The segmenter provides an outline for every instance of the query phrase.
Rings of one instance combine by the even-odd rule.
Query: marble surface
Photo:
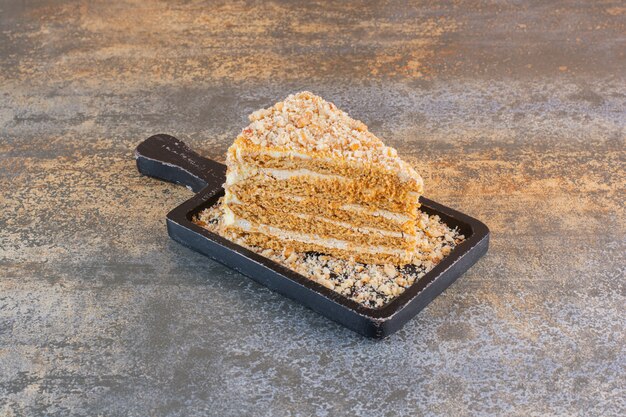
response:
[[[545,415],[616,416],[626,414],[625,167],[626,87],[626,9],[621,1],[532,1],[348,2],[324,5],[307,2],[0,1],[0,368],[0,416],[256,416]],[[135,144],[154,133],[174,134],[208,157],[220,160],[250,112],[305,88],[323,96],[363,121],[425,176],[427,196],[483,220],[492,230],[490,253],[400,331],[384,341],[367,340],[168,239],[164,214],[191,195],[187,189],[139,176],[132,157]]]

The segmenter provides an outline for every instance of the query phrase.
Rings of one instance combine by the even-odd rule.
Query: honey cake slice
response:
[[[423,181],[417,172],[399,157],[395,149],[385,145],[361,122],[350,117],[331,103],[309,92],[303,92],[289,96],[271,107],[250,114],[250,124],[241,132],[227,152],[227,172],[221,229],[225,235],[241,238],[250,245],[277,250],[287,248],[300,252],[313,251],[365,263],[402,265],[410,263],[415,250],[425,240],[417,224],[420,196],[423,192]]]

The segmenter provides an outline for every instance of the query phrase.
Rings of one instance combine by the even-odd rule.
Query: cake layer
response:
[[[288,231],[307,233],[313,231],[317,235],[324,238],[338,237],[362,245],[383,245],[406,249],[414,248],[416,243],[416,237],[404,234],[400,231],[395,231],[365,227],[356,227],[351,224],[299,213],[276,211],[272,209],[264,210],[255,210],[246,205],[236,204],[231,204],[223,210],[233,211],[235,220],[240,219],[245,220],[253,224],[259,224],[270,225]]]
[[[236,182],[226,183],[225,188],[238,195],[274,194],[278,195],[287,194],[305,197],[313,197],[321,199],[349,204],[359,204],[372,209],[380,209],[410,215],[419,208],[418,195],[409,195],[405,192],[403,196],[393,196],[393,190],[363,188],[357,180],[339,178],[316,178],[304,175],[292,176],[287,179],[280,179],[270,175],[259,174]]]
[[[411,215],[393,212],[381,209],[374,209],[358,204],[346,204],[342,201],[330,200],[323,200],[312,197],[306,197],[284,194],[265,193],[261,194],[244,193],[240,195],[234,195],[231,189],[224,198],[224,204],[241,204],[249,207],[255,211],[267,210],[268,207],[283,213],[300,213],[324,217],[338,221],[348,222],[357,227],[366,226],[383,229],[397,230],[410,234],[415,234],[417,210]]]
[[[355,245],[345,241],[334,239],[322,239],[310,234],[284,233],[273,228],[255,227],[249,227],[239,225],[230,227],[224,231],[227,236],[242,238],[246,244],[280,251],[286,248],[290,248],[298,252],[306,252],[313,251],[345,259],[353,259],[358,262],[380,264],[388,263],[401,266],[410,263],[413,255],[413,251],[387,247],[388,246],[363,246]]]
[[[362,201],[366,202],[381,199],[403,202],[407,200],[418,200],[421,192],[399,186],[397,178],[390,176],[382,177],[375,179],[370,175],[355,176],[351,177],[342,175],[316,172],[305,166],[292,169],[266,168],[240,163],[229,166],[225,186],[230,186],[251,179],[285,181],[290,183],[294,186],[310,190],[310,186],[322,192],[338,189],[351,195],[354,202]]]
[[[285,170],[297,170],[306,169],[320,174],[335,175],[358,179],[365,186],[374,187],[397,188],[418,193],[423,193],[423,182],[421,178],[408,175],[403,171],[390,170],[383,165],[371,163],[365,163],[334,157],[328,152],[297,152],[280,147],[261,147],[240,136],[235,142],[236,146],[232,147],[228,155],[229,165],[246,165],[252,167]]]

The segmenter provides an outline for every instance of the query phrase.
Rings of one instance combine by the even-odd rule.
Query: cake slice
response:
[[[362,122],[353,119],[332,104],[309,92],[302,92],[291,96],[269,108],[257,111],[250,115],[250,123],[236,139],[227,154],[227,172],[221,229],[224,235],[241,239],[249,245],[278,250],[303,252],[312,251],[365,263],[403,265],[409,263],[424,237],[417,225],[419,198],[423,191],[423,181],[416,171],[398,157],[396,150],[383,144]]]

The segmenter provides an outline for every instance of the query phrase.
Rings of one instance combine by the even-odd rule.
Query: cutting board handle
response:
[[[210,186],[216,190],[222,187],[225,180],[225,166],[212,160],[202,157],[189,148],[185,143],[172,136],[164,134],[158,134],[150,137],[139,144],[134,152],[138,170],[141,174],[170,182],[183,185],[197,192]]]

